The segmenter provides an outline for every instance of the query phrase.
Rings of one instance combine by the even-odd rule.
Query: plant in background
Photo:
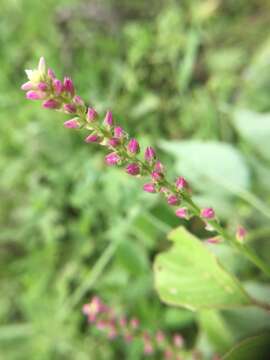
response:
[[[108,166],[117,166],[122,168],[128,175],[136,177],[148,177],[147,181],[143,186],[143,190],[149,193],[158,193],[162,195],[170,206],[175,207],[176,216],[183,219],[189,219],[194,216],[198,216],[205,224],[206,229],[215,235],[210,237],[209,242],[214,243],[226,241],[234,248],[245,256],[265,274],[270,277],[270,266],[261,259],[245,241],[246,231],[240,224],[233,235],[222,226],[213,208],[209,207],[201,208],[193,201],[190,186],[184,177],[180,176],[172,182],[167,178],[165,167],[158,158],[156,152],[151,146],[147,147],[141,156],[142,150],[137,140],[131,137],[120,127],[116,124],[111,111],[107,112],[102,120],[95,109],[85,104],[83,100],[77,93],[71,78],[65,77],[63,81],[57,79],[53,70],[46,68],[45,60],[41,57],[37,69],[26,71],[29,81],[21,86],[26,93],[27,100],[41,100],[43,108],[60,111],[72,117],[63,123],[66,128],[86,131],[85,142],[98,144],[106,149],[105,162]],[[211,308],[225,308],[233,306],[254,305],[270,311],[270,305],[255,300],[248,295],[237,281],[219,265],[213,257],[196,238],[192,236],[183,229],[179,229],[170,236],[175,243],[171,250],[158,256],[155,262],[155,280],[157,289],[162,300],[170,304],[183,305],[190,309]],[[187,292],[181,299],[181,279],[186,281],[186,287],[192,290],[192,286],[198,286],[198,297],[191,292]],[[183,259],[187,262],[180,269],[179,263]],[[92,305],[85,308],[88,316]],[[189,272],[188,266],[193,266]],[[202,283],[205,287],[200,289]]]

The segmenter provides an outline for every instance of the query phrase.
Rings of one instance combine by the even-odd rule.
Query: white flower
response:
[[[38,68],[36,69],[31,70],[29,69],[25,70],[26,73],[29,80],[32,84],[36,84],[38,83],[43,79],[46,74],[46,65],[44,57],[41,57],[38,64]]]

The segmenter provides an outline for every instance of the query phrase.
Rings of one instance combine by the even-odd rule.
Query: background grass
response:
[[[269,175],[270,95],[270,3],[266,0],[235,1],[201,0],[169,1],[162,0],[136,1],[127,0],[95,1],[10,0],[1,2],[0,29],[0,101],[1,115],[0,138],[0,259],[1,263],[0,332],[0,358],[5,360],[30,359],[140,359],[140,348],[116,342],[112,344],[92,332],[81,313],[81,306],[95,292],[108,302],[130,315],[136,314],[151,332],[163,327],[167,332],[180,331],[185,337],[189,348],[198,348],[205,360],[217,352],[221,354],[237,340],[269,328],[269,318],[263,311],[251,309],[195,314],[186,310],[169,308],[161,304],[153,288],[151,263],[156,253],[167,247],[166,233],[180,223],[160,198],[141,192],[141,183],[116,169],[104,167],[103,155],[98,149],[84,144],[80,134],[65,130],[62,125],[64,118],[62,114],[41,110],[40,105],[26,101],[19,87],[25,80],[24,68],[34,67],[42,54],[58,76],[71,75],[81,96],[101,112],[112,108],[118,123],[144,144],[150,143],[158,147],[162,159],[168,163],[169,173],[177,174],[186,168],[199,202],[214,204],[225,225],[233,229],[239,221],[250,229],[250,241],[265,260],[270,260],[269,228],[270,198]],[[269,299],[270,288],[265,278],[243,259],[237,257],[224,245],[216,250],[222,262],[242,279],[250,291],[264,300]],[[182,140],[231,144],[244,168],[244,179],[236,189],[240,176],[239,163],[216,150],[214,164],[206,155],[194,169],[190,168],[190,158],[200,159],[200,152],[193,148],[182,158],[178,157]],[[218,165],[228,166],[231,180],[229,184],[218,177],[207,178],[207,174],[219,174]],[[207,236],[197,219],[186,225],[203,239]],[[176,146],[174,150],[167,148],[173,141]]]

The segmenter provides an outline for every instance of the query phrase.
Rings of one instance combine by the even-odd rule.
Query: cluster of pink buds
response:
[[[205,223],[207,229],[211,231],[218,229],[218,222],[216,218],[215,211],[210,207],[201,209],[192,202],[190,186],[184,177],[178,177],[174,183],[169,182],[166,177],[164,166],[157,157],[156,151],[150,146],[145,149],[143,157],[139,158],[140,146],[138,142],[135,138],[129,138],[128,134],[119,126],[115,122],[111,111],[107,111],[103,121],[99,121],[99,116],[96,110],[91,106],[87,106],[81,98],[76,92],[73,82],[70,77],[65,77],[63,81],[57,79],[55,74],[51,68],[47,69],[45,61],[41,56],[37,69],[31,70],[26,70],[29,81],[22,85],[22,90],[26,91],[26,97],[31,100],[41,100],[43,108],[56,110],[72,115],[72,118],[64,122],[65,127],[71,129],[85,129],[88,133],[85,138],[85,143],[96,143],[106,148],[108,152],[105,158],[106,164],[110,166],[121,166],[127,174],[138,177],[149,176],[150,180],[143,185],[143,190],[149,193],[159,193],[166,197],[167,204],[176,208],[175,213],[178,218],[187,219],[195,215],[200,217]],[[243,239],[243,232],[238,230],[237,235],[237,239]]]
[[[181,355],[184,350],[184,341],[182,335],[177,333],[170,335],[166,335],[164,331],[158,330],[154,333],[145,330],[140,323],[137,317],[127,318],[121,314],[117,315],[116,311],[115,311],[104,304],[99,297],[94,296],[89,303],[84,305],[82,310],[84,315],[87,317],[89,323],[104,334],[109,340],[120,339],[127,343],[131,342],[138,339],[142,342],[143,351],[145,356],[159,353],[163,354],[163,358],[167,360],[179,360],[183,359]]]

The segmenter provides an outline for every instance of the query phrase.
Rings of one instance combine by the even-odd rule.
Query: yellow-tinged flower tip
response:
[[[39,83],[43,78],[46,74],[46,67],[45,58],[43,57],[41,57],[38,64],[38,68],[33,70],[29,69],[25,70],[27,76],[30,82],[34,84]]]

